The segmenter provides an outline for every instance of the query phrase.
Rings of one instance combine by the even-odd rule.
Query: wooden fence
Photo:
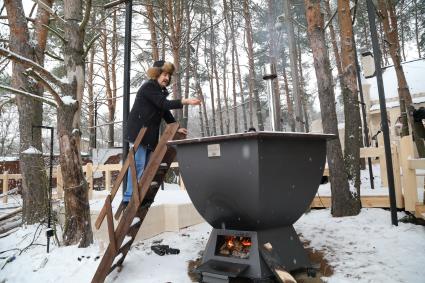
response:
[[[94,182],[95,178],[94,177],[97,172],[101,172],[104,177],[104,189],[110,191],[112,187],[112,172],[116,171],[120,171],[122,166],[121,164],[97,164],[87,163],[83,168],[89,187],[89,197],[91,200],[93,196]],[[18,180],[22,179],[22,174],[10,174],[9,175],[7,171],[0,175],[0,180],[2,180],[3,191],[2,198],[4,203],[8,203],[9,181],[12,180]],[[60,166],[54,168],[52,173],[54,178],[57,182],[55,198],[63,198],[63,181]],[[175,161],[170,167],[178,167],[178,165]]]
[[[418,202],[418,194],[416,177],[425,175],[423,172],[415,171],[419,169],[425,170],[425,158],[421,159],[414,158],[414,146],[410,136],[406,136],[401,139],[400,146],[391,145],[395,188],[396,198],[396,204],[398,208],[413,212],[420,217],[425,217],[425,204]],[[89,186],[89,197],[91,200],[93,193],[95,172],[105,172],[104,188],[110,192],[112,183],[111,172],[121,170],[121,164],[93,164],[89,163],[83,167]],[[388,187],[385,153],[383,147],[375,148],[361,148],[360,153],[360,158],[372,158],[377,159],[380,164],[381,182],[381,187]],[[385,195],[361,196],[363,207],[389,207],[389,195]],[[11,179],[18,180],[22,178],[20,174],[9,174],[6,172],[0,176],[3,181],[3,202],[7,203],[8,199],[7,194],[9,189],[8,184]],[[60,165],[53,170],[53,178],[57,178],[57,198],[63,198],[63,187],[62,176],[60,172]],[[331,203],[331,196],[316,196],[311,207],[330,207]],[[325,176],[329,176],[329,171],[326,167],[324,174]],[[173,163],[171,167],[178,167],[178,163]],[[184,190],[184,185],[181,180],[180,187]]]

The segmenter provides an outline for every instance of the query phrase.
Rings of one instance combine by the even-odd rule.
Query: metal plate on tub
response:
[[[220,157],[221,155],[220,148],[220,144],[210,144],[208,145],[207,146],[208,156],[209,158],[214,157]]]

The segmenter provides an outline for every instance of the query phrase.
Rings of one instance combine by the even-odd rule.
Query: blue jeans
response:
[[[135,155],[135,163],[137,179],[139,181],[148,162],[150,156],[151,150],[148,149],[140,145]],[[133,190],[133,188],[131,170],[130,166],[129,165],[127,176],[127,188],[124,194],[123,198],[123,202],[129,202],[131,198]]]

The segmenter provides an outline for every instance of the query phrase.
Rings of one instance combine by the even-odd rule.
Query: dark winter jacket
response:
[[[138,91],[135,101],[129,115],[127,127],[127,137],[130,142],[134,143],[141,128],[146,126],[148,129],[142,140],[142,145],[146,146],[149,149],[154,150],[158,142],[160,125],[162,117],[167,123],[171,123],[176,122],[170,110],[173,109],[179,109],[183,107],[181,100],[167,100],[168,92],[166,88],[162,88],[156,80],[149,80],[142,85]]]

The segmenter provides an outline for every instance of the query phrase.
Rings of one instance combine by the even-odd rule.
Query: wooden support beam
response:
[[[119,188],[124,177],[127,172],[127,170],[129,167],[129,159],[127,158],[124,163],[111,191],[111,200],[113,200]],[[96,229],[99,229],[105,217],[106,214],[105,205],[101,210],[96,220],[95,225]],[[136,151],[137,151],[139,145],[146,131],[146,128],[142,128],[137,137],[135,141],[135,143],[133,147],[135,152]]]
[[[296,281],[290,273],[286,271],[284,267],[282,266],[281,261],[278,254],[274,251],[272,246],[271,243],[267,243],[262,246],[260,246],[260,252],[262,257],[267,265],[273,273],[278,281],[278,282],[283,283],[296,283]]]
[[[4,195],[3,199],[3,203],[8,203],[8,182],[9,180],[8,175],[8,171],[5,171],[3,174],[3,195]]]
[[[112,252],[115,256],[117,252],[117,247],[116,243],[115,232],[114,226],[112,209],[111,200],[111,196],[110,194],[106,197],[105,204],[105,205],[107,213],[107,218],[108,232],[111,249]]]

